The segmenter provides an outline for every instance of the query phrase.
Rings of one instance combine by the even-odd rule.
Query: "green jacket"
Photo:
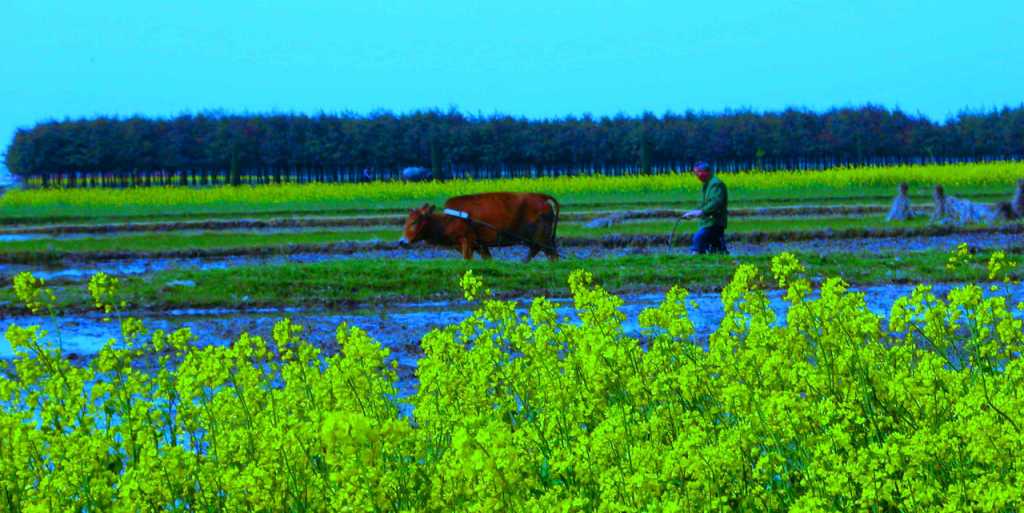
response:
[[[712,175],[708,182],[703,185],[703,196],[700,210],[702,210],[698,226],[702,228],[715,226],[719,226],[723,228],[727,228],[727,216],[728,194],[725,184],[718,179],[717,175]]]

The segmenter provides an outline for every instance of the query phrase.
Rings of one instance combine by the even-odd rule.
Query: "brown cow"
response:
[[[448,209],[451,213],[437,212],[434,205],[425,204],[418,209],[410,210],[400,244],[405,246],[422,240],[432,244],[457,248],[467,260],[472,259],[474,251],[479,252],[483,260],[491,258],[489,247],[524,245],[529,246],[529,252],[523,262],[528,262],[542,250],[551,261],[559,259],[555,238],[560,206],[556,199],[545,194],[496,192],[454,197],[445,202],[443,209]],[[468,214],[468,219],[460,218],[458,213]]]

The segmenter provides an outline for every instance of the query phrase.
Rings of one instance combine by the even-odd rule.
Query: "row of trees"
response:
[[[603,117],[584,116],[534,120],[506,115],[468,116],[456,111],[421,111],[399,115],[383,111],[364,116],[346,113],[309,116],[298,114],[235,115],[219,113],[188,114],[169,119],[105,117],[45,122],[17,132],[6,153],[6,164],[13,174],[32,184],[72,186],[114,186],[160,184],[264,183],[291,181],[345,181],[398,178],[404,166],[430,167],[438,178],[454,176],[491,177],[555,175],[577,173],[648,173],[689,167],[696,160],[708,160],[720,169],[816,168],[849,164],[881,164],[1022,158],[1024,154],[1024,106],[981,113],[963,113],[942,123],[873,105],[856,108],[838,108],[822,112],[794,109],[779,112],[729,111],[725,112]]]

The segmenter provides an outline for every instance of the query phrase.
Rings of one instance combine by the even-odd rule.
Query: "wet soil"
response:
[[[0,227],[0,241],[27,240],[46,238],[71,238],[75,236],[102,235],[116,236],[121,234],[147,232],[253,231],[268,233],[314,228],[399,227],[403,225],[406,216],[398,215],[359,215],[347,217],[298,217],[259,219],[204,220],[167,222],[137,222],[102,224],[76,224]],[[777,207],[741,208],[730,211],[732,217],[754,217],[771,216],[788,217],[858,215],[885,213],[885,207],[880,205],[846,205],[840,206],[794,205]],[[632,210],[615,209],[603,204],[602,208],[589,211],[564,212],[559,219],[563,222],[583,222],[612,215],[628,219],[672,219],[680,217],[681,209],[654,209]]]

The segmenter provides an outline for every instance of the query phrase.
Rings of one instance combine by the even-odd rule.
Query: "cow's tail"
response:
[[[557,233],[557,227],[560,216],[560,205],[556,198],[549,195],[545,195],[545,201],[551,205],[553,210],[554,216],[553,223],[552,221],[549,237],[549,241],[556,254],[558,253],[556,237]]]

